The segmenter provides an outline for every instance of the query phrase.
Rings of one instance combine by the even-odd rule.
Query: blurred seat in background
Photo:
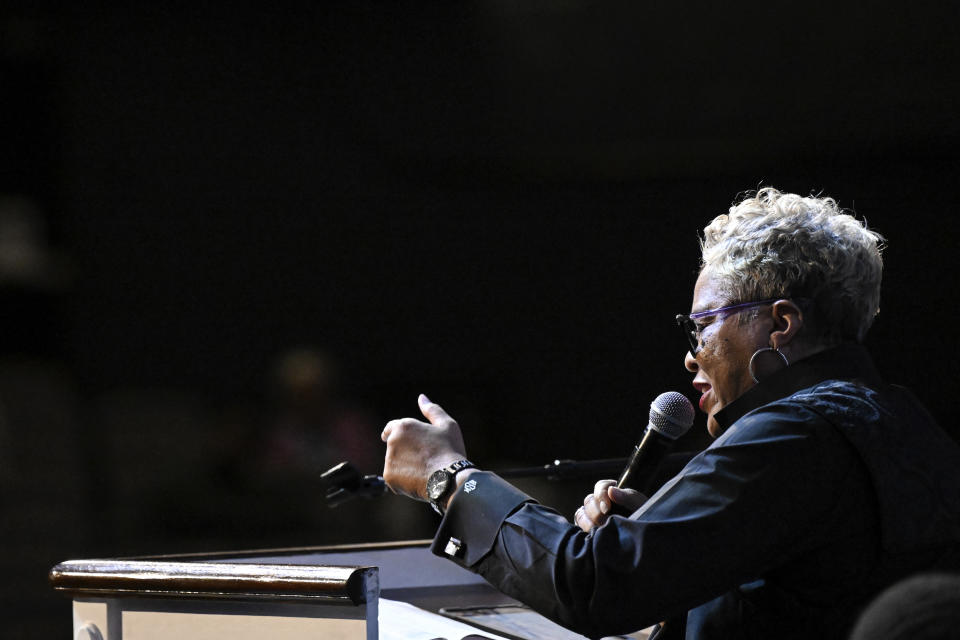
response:
[[[849,640],[952,640],[960,637],[960,575],[953,574],[925,573],[908,578],[894,585],[883,592],[867,607],[859,619]]]

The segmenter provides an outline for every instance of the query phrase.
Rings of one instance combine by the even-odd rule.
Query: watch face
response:
[[[445,494],[447,490],[451,476],[451,474],[445,470],[438,470],[433,473],[428,480],[427,485],[427,495],[430,500],[437,500]]]

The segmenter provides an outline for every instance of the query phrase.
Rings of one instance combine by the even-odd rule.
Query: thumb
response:
[[[435,425],[444,420],[450,420],[449,415],[438,404],[434,403],[424,394],[420,394],[418,398],[418,405],[423,415],[428,419],[430,423]]]
[[[639,508],[649,498],[636,490],[628,489],[622,489],[615,486],[608,487],[608,495],[613,502],[629,508]]]

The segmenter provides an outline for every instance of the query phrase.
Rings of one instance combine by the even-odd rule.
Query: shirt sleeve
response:
[[[476,473],[457,490],[434,541],[433,550],[480,574],[500,590],[563,625],[591,637],[631,632],[685,611],[759,576],[818,543],[829,533],[821,530],[840,476],[849,468],[851,452],[836,431],[815,413],[784,400],[757,410],[742,418],[627,519],[616,515],[588,535],[552,509],[539,504],[492,473]]]

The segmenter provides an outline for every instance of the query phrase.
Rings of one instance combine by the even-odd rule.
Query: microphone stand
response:
[[[545,477],[549,480],[553,481],[591,477],[610,477],[619,476],[628,458],[595,459],[594,460],[578,461],[567,459],[557,459],[550,463],[537,467],[523,467],[493,471],[504,478],[518,478]]]
[[[504,478],[518,478],[545,477],[549,480],[554,481],[589,477],[593,478],[618,477],[627,462],[627,457],[595,460],[577,461],[566,459],[557,459],[550,463],[540,466],[504,469],[493,471]],[[381,475],[363,475],[349,462],[345,461],[338,464],[321,475],[321,481],[325,489],[325,502],[330,509],[357,497],[374,498],[384,494],[388,489]]]

